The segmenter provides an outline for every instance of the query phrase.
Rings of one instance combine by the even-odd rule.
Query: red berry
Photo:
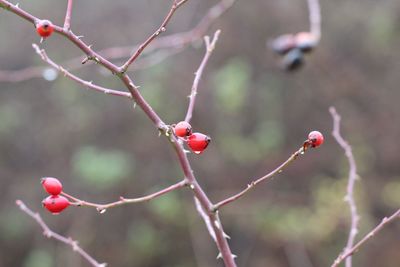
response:
[[[62,185],[60,181],[58,179],[50,177],[44,177],[46,178],[42,178],[41,181],[42,185],[46,192],[50,194],[51,195],[57,195],[61,193],[62,189]]]
[[[192,150],[195,154],[199,154],[203,152],[207,147],[209,144],[211,140],[212,139],[208,136],[201,133],[194,133],[190,135],[187,141],[188,145]]]
[[[40,20],[36,25],[36,30],[39,35],[44,38],[48,37],[53,33],[54,29],[54,27],[52,23],[48,20]]]
[[[64,197],[59,195],[51,195],[53,196],[49,196],[42,201],[43,206],[52,213],[54,214],[58,214],[59,213],[65,209],[70,205],[70,203],[67,198]]]
[[[192,127],[189,123],[185,121],[180,121],[182,122],[177,123],[175,127],[174,128],[175,135],[179,137],[186,137],[191,135],[192,133]]]
[[[310,144],[313,147],[317,147],[324,143],[324,138],[322,134],[318,131],[311,131],[308,136],[308,140]]]

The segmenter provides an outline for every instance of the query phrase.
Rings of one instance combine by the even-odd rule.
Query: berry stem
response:
[[[296,159],[306,151],[309,145],[306,141],[303,146],[290,156],[288,159],[275,169],[269,173],[255,180],[248,184],[246,188],[240,192],[226,199],[219,202],[212,207],[212,211],[216,212],[217,211],[224,206],[229,204],[237,200],[242,197],[257,185],[260,183],[270,179],[277,174],[283,171],[283,169]]]
[[[67,245],[71,246],[72,250],[76,252],[82,256],[85,260],[95,267],[106,267],[106,263],[100,263],[98,262],[78,245],[78,242],[73,240],[70,238],[65,237],[51,230],[43,220],[39,214],[34,212],[25,205],[21,200],[17,200],[16,203],[19,208],[25,213],[34,219],[39,225],[43,230],[44,237],[45,236],[57,240]]]

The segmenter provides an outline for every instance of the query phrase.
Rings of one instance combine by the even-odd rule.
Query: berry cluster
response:
[[[318,39],[313,33],[307,32],[300,32],[296,34],[288,34],[282,35],[272,41],[270,45],[273,50],[279,55],[283,55],[282,64],[283,68],[287,70],[295,70],[299,68],[303,64],[304,60],[304,53],[310,52],[316,47],[318,43]]]
[[[52,213],[54,214],[58,214],[59,213],[65,209],[70,205],[70,203],[68,199],[60,195],[62,191],[62,185],[60,181],[58,179],[50,177],[46,177],[41,179],[41,181],[42,185],[45,190],[51,196],[49,196],[42,201],[43,206]]]
[[[175,135],[185,141],[191,150],[196,154],[200,154],[206,149],[209,144],[211,140],[212,139],[208,136],[204,134],[197,132],[193,133],[192,131],[192,127],[189,123],[185,121],[181,121],[174,126],[174,131]]]

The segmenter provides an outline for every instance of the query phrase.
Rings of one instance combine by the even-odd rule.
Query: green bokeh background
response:
[[[214,141],[202,156],[190,155],[195,174],[213,201],[218,201],[242,189],[255,177],[262,176],[282,162],[301,145],[310,130],[320,130],[326,137],[325,146],[308,152],[273,180],[260,186],[249,195],[223,210],[221,215],[239,266],[264,267],[310,267],[329,266],[345,244],[349,225],[349,210],[343,199],[347,181],[348,165],[343,152],[330,135],[333,123],[327,109],[333,104],[342,116],[343,133],[352,145],[360,175],[355,194],[361,217],[359,238],[384,217],[400,207],[400,161],[398,140],[400,135],[399,80],[400,2],[393,0],[371,1],[322,1],[322,41],[317,50],[306,58],[306,65],[299,72],[288,74],[278,68],[279,58],[266,48],[266,41],[284,33],[303,31],[308,27],[306,1],[251,1],[237,0],[236,4],[216,22],[208,34],[222,28],[220,39],[202,78],[192,124],[195,130],[209,134]],[[45,194],[39,183],[42,176],[60,177],[66,191],[85,200],[103,203],[115,200],[120,196],[133,197],[145,195],[176,182],[183,177],[173,150],[165,138],[159,138],[157,131],[139,108],[134,109],[128,100],[95,93],[61,76],[51,83],[40,78],[17,83],[0,82],[0,266],[47,267],[55,266],[72,267],[89,265],[64,245],[45,238],[35,222],[17,209],[15,199],[21,199],[42,216],[52,229],[64,235],[79,239],[81,245],[95,258],[112,266],[168,267],[223,266],[216,258],[217,250],[194,206],[191,193],[187,190],[177,191],[151,202],[114,208],[102,214],[88,208],[70,208],[58,216],[52,216],[40,207]],[[71,28],[97,50],[109,47],[131,45],[142,41],[156,29],[169,9],[170,1],[86,0],[75,2]],[[194,74],[204,54],[204,46],[197,41],[185,50],[155,66],[134,72],[133,77],[143,95],[166,122],[172,124],[184,118]],[[32,25],[5,11],[0,9],[0,70],[17,70],[30,66],[46,66],[34,52],[30,44],[39,42]],[[399,223],[394,223],[379,234],[354,257],[354,266],[374,266],[398,267],[400,263]],[[190,30],[216,1],[190,0],[174,17],[166,34]],[[38,16],[62,25],[67,1],[20,1],[20,6]],[[56,34],[42,45],[57,63],[83,54]],[[117,78],[106,74],[99,66],[91,65],[73,73],[110,88],[124,88]]]

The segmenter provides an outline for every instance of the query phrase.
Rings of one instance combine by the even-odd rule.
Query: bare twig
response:
[[[333,129],[332,134],[335,139],[338,143],[343,149],[348,160],[350,168],[349,172],[347,188],[347,192],[345,198],[349,205],[351,216],[351,225],[348,238],[347,244],[345,248],[344,247],[344,252],[350,250],[353,246],[355,238],[358,232],[358,228],[359,216],[357,212],[357,207],[354,198],[354,189],[355,183],[357,179],[357,169],[355,160],[352,151],[352,149],[348,142],[344,140],[340,133],[340,122],[341,118],[334,107],[330,107],[329,110],[333,119]],[[345,267],[352,267],[352,260],[351,256],[347,257]]]
[[[64,24],[64,30],[69,31],[70,29],[71,16],[73,3],[73,0],[68,0],[67,8],[66,13]]]
[[[40,49],[38,45],[34,44],[32,45],[36,52],[41,58],[44,61],[63,74],[64,76],[69,78],[84,86],[86,88],[90,89],[106,94],[123,97],[130,98],[132,98],[131,94],[128,92],[119,91],[99,86],[94,84],[90,81],[87,81],[82,79],[71,73],[64,68],[53,61],[48,57],[44,49]]]
[[[71,246],[72,250],[76,252],[82,256],[85,260],[95,267],[105,267],[108,265],[105,263],[99,263],[91,256],[78,245],[78,242],[70,238],[65,237],[51,230],[43,220],[38,213],[36,213],[29,209],[21,200],[17,200],[16,203],[22,211],[34,219],[40,226],[43,230],[43,235],[48,238],[52,238],[61,242],[67,245]]]
[[[340,254],[331,266],[332,267],[337,267],[342,261],[356,253],[362,245],[363,245],[380,231],[388,224],[400,217],[400,209],[399,209],[389,217],[387,217],[383,218],[381,222],[372,230],[366,235],[356,244],[350,249]]]
[[[264,176],[257,179],[248,184],[246,188],[240,192],[226,199],[219,202],[213,206],[212,210],[215,211],[219,210],[220,208],[237,200],[243,196],[260,183],[265,181],[271,178],[277,174],[282,172],[285,167],[287,166],[301,155],[307,150],[308,146],[309,145],[305,142],[303,146],[294,153],[283,163],[278,167],[269,173]]]
[[[318,42],[321,38],[321,13],[319,0],[307,0],[309,11],[309,12],[310,32],[314,34]]]
[[[133,55],[121,66],[120,71],[122,73],[126,72],[129,67],[140,55],[143,51],[155,38],[161,34],[161,33],[166,31],[166,27],[169,22],[177,9],[181,6],[186,2],[189,0],[180,0],[182,1],[173,0],[173,3],[169,12],[160,26],[145,42],[141,44]]]
[[[190,101],[185,119],[186,122],[190,122],[192,116],[196,98],[198,86],[202,75],[206,65],[214,49],[220,33],[222,31],[218,30],[217,30],[214,35],[212,40],[211,42],[209,36],[205,36],[204,38],[206,46],[206,52],[202,61],[198,69],[195,74],[195,78],[191,89],[191,93],[189,96]]]
[[[159,54],[152,55],[151,58],[146,57],[137,59],[134,65],[130,66],[129,71],[148,68],[163,61],[167,58],[187,48],[191,43],[196,41],[201,38],[211,26],[223,13],[229,9],[236,0],[222,0],[211,8],[199,23],[189,31],[180,33],[173,34],[155,39],[148,48],[141,53],[144,54],[152,52],[156,50],[167,50]],[[44,67],[32,66],[18,70],[0,70],[0,82],[19,82],[43,76]],[[139,45],[133,46],[135,47],[129,46],[106,48],[97,52],[99,54],[108,59],[119,59],[130,56],[133,50],[134,51],[138,49]],[[59,64],[70,70],[76,70],[82,68],[84,65],[80,56],[66,61],[61,64]]]
[[[73,205],[78,206],[82,206],[93,207],[97,209],[101,213],[105,212],[105,210],[111,208],[127,204],[134,203],[146,202],[173,191],[181,188],[187,186],[187,180],[182,180],[182,181],[156,192],[149,195],[137,198],[125,198],[121,196],[119,200],[117,201],[106,204],[99,204],[86,201],[77,198],[69,194],[62,192],[61,194],[70,199],[74,201]]]

